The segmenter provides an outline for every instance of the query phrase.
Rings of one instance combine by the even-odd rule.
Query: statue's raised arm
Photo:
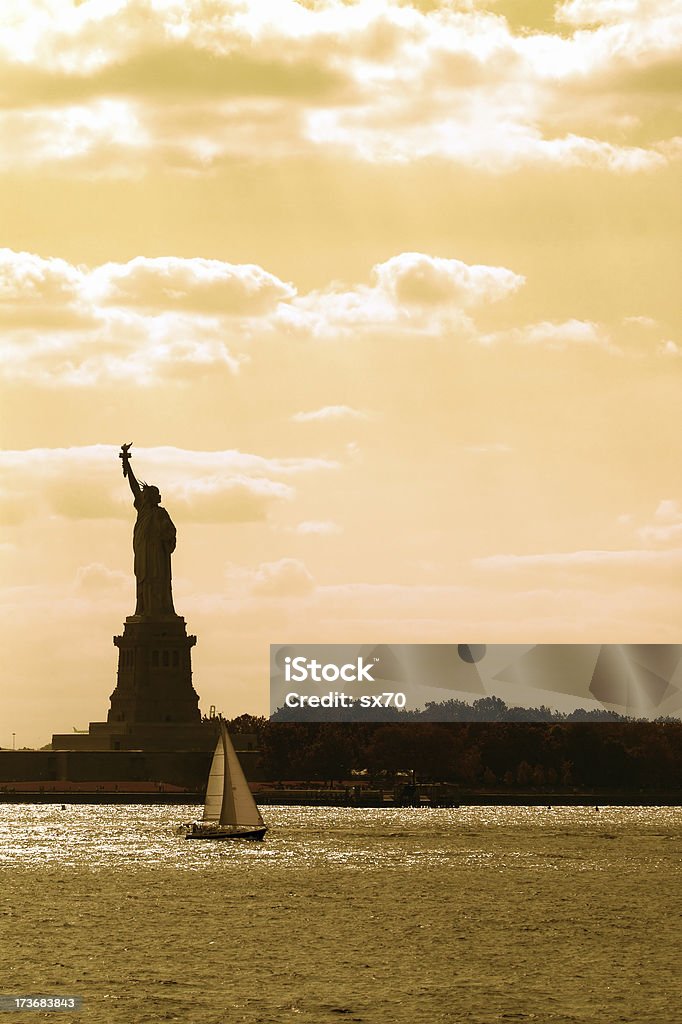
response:
[[[123,474],[128,480],[133,495],[137,516],[133,534],[134,567],[137,589],[136,616],[147,618],[177,617],[173,607],[171,583],[171,555],[176,545],[176,530],[168,512],[160,506],[161,496],[156,486],[138,482],[130,465],[132,442],[122,445],[119,456],[122,461]]]
[[[131,456],[129,450],[132,446],[132,442],[121,445],[121,451],[118,456],[122,461],[123,476],[128,479],[129,484],[136,503],[141,494],[141,488],[130,465]]]

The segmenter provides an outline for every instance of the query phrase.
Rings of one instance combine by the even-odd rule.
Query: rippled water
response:
[[[542,1024],[671,1024],[680,1018],[680,932],[682,877],[682,808],[500,808],[420,809],[266,808],[271,829],[264,843],[189,843],[172,831],[175,825],[194,816],[191,808],[28,805],[0,805],[0,994],[82,995],[83,1014],[0,1014],[0,1020],[92,1021],[106,1024],[181,1021],[189,1024],[362,1021],[371,1024],[538,1022]]]

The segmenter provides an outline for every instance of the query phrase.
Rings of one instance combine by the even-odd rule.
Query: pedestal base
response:
[[[185,620],[180,615],[151,619],[141,616],[129,616],[126,620],[123,633],[112,640],[119,650],[117,685],[111,696],[111,706],[107,720],[109,724],[123,724],[127,726],[154,725],[197,725],[200,721],[197,694],[192,685],[191,649],[196,643],[196,637],[187,635]]]

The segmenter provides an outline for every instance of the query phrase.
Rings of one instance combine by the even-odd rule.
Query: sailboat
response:
[[[189,825],[185,839],[247,839],[262,840],[266,831],[266,826],[252,795],[224,723],[221,720],[219,737],[209,773],[202,821]]]

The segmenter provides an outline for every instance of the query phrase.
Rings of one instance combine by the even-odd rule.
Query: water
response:
[[[5,1013],[0,1020],[142,1024],[164,1020],[199,1024],[363,1022],[367,1024],[487,1024],[537,1021],[541,1024],[673,1024],[680,1011],[682,808],[493,808],[427,809],[266,808],[271,831],[264,843],[191,843],[174,834],[173,826],[193,816],[192,808],[29,805],[0,805],[0,993],[82,995],[83,1013]]]

